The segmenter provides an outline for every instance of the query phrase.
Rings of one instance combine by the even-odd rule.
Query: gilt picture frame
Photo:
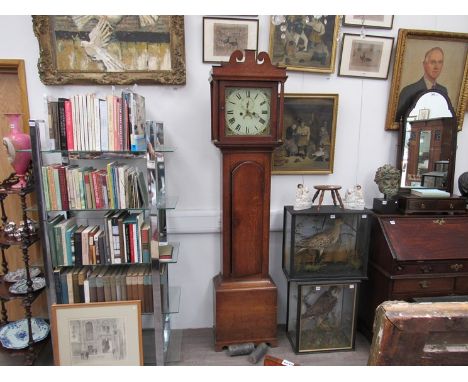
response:
[[[338,76],[380,79],[387,79],[389,70],[394,38],[392,37],[375,36],[367,35],[363,37],[361,35],[344,33],[342,41],[342,45]]]
[[[364,26],[370,28],[388,29],[392,29],[393,25],[393,21],[394,15],[345,15],[343,18],[343,26],[356,27],[360,27]]]
[[[312,15],[306,16],[298,16],[288,15],[274,24],[270,24],[270,32],[269,53],[272,64],[280,66],[292,71],[302,71],[322,73],[333,73],[335,68],[335,63],[338,31],[341,20],[341,16],[332,15],[316,17]]]
[[[417,94],[409,95],[410,85],[417,93],[426,89],[428,87],[418,88],[418,83],[423,84],[424,68],[423,63],[427,54],[435,49],[443,52],[443,64],[436,81],[436,88],[447,94],[456,113],[458,129],[462,128],[468,96],[468,33],[461,33],[403,29],[399,29],[394,64],[385,125],[385,130],[399,130],[401,120]],[[405,87],[404,97],[400,97]]]
[[[259,19],[208,17],[203,17],[203,63],[210,63],[228,62],[233,51],[238,50],[258,50],[258,41]]]
[[[291,174],[333,174],[336,127],[339,94],[305,94],[293,93],[284,95],[284,117],[283,144],[273,151],[272,174],[284,175]]]
[[[186,80],[184,30],[184,16],[158,16],[154,15],[140,16],[134,15],[128,16],[66,15],[64,16],[32,16],[33,29],[39,43],[40,53],[38,68],[41,81],[46,85],[87,84],[125,85],[139,83],[170,85],[184,85]]]
[[[54,365],[59,366],[136,366],[143,365],[142,331],[141,314],[141,303],[138,299],[134,301],[117,301],[97,303],[63,304],[52,304],[51,309],[51,325],[54,354]]]

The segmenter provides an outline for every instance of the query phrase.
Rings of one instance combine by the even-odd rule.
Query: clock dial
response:
[[[225,105],[225,131],[226,135],[268,135],[270,132],[270,110],[271,88],[226,88]]]

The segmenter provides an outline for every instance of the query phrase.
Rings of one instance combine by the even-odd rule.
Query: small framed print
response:
[[[54,355],[54,362],[56,366],[135,366],[143,365],[141,310],[141,303],[138,299],[134,301],[118,301],[98,303],[64,304],[55,304],[51,306],[51,321]]]
[[[429,119],[430,111],[430,109],[420,109],[418,115],[418,120],[425,120]]]
[[[392,29],[393,25],[393,15],[345,15],[343,19],[343,26],[358,27],[365,26],[371,28]]]
[[[388,75],[390,62],[394,39],[393,37],[372,36],[368,35],[363,37],[357,34],[345,34],[343,36],[341,56],[338,75],[342,76],[381,79],[387,79]]]
[[[259,23],[258,19],[225,18],[205,17],[203,19],[203,62],[209,63],[228,62],[232,52],[236,50],[258,50],[258,27]]]

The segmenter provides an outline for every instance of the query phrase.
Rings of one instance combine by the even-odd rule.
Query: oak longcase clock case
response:
[[[256,56],[254,51],[235,51],[227,63],[213,67],[211,81],[212,141],[222,152],[222,266],[221,273],[214,278],[215,350],[221,350],[223,346],[247,342],[276,344],[277,288],[268,273],[271,165],[272,150],[281,143],[285,70],[272,65],[268,55],[262,51]]]

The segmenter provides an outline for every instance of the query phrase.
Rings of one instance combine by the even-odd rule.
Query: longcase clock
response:
[[[285,70],[272,65],[268,54],[261,52],[256,56],[255,51],[246,50],[245,52],[235,51],[228,62],[218,66],[213,66],[211,79],[212,141],[222,152],[222,271],[214,279],[215,350],[220,351],[224,346],[246,342],[266,342],[273,346],[277,345],[276,327],[277,323],[277,288],[268,273],[269,257],[270,195],[271,161],[273,149],[281,144],[284,95],[284,83],[287,77]]]

